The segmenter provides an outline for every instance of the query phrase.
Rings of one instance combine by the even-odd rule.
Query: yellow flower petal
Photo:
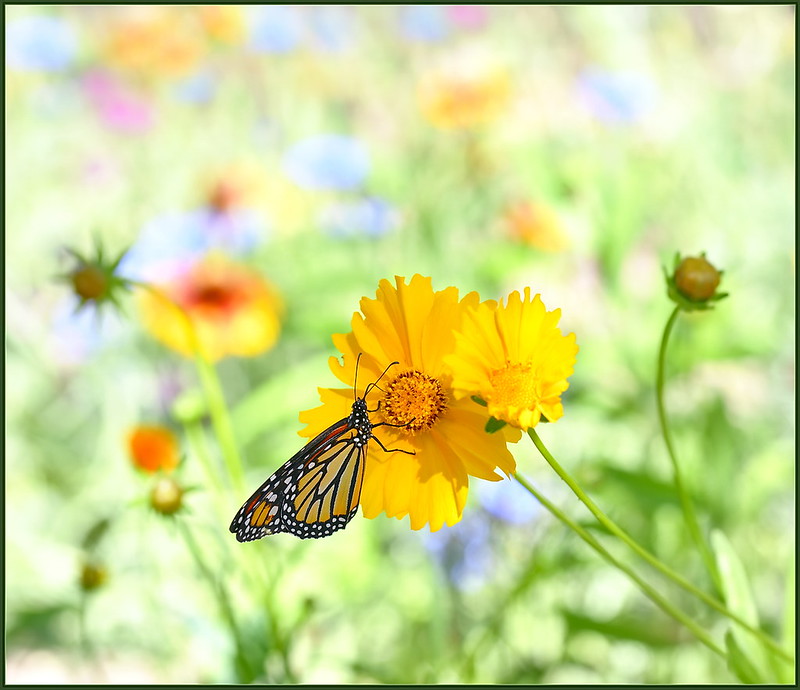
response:
[[[543,416],[552,423],[564,415],[560,397],[569,385],[567,379],[572,373],[578,349],[574,334],[563,336],[557,326],[561,310],[546,311],[539,295],[531,298],[530,288],[525,288],[524,297],[515,291],[499,304],[485,302],[470,310],[466,315],[456,336],[456,346],[453,354],[444,358],[453,371],[453,387],[455,395],[460,398],[476,395],[486,401],[489,414],[522,430],[536,425]]]

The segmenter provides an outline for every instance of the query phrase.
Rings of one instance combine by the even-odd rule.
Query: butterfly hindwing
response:
[[[242,506],[231,523],[230,530],[240,542],[256,540],[271,534],[288,532],[301,538],[321,538],[345,527],[357,512],[363,480],[364,464],[371,428],[363,399],[359,399],[354,403],[351,415],[332,425],[316,437],[276,471]]]

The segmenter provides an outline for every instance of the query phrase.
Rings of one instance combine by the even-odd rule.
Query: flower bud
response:
[[[72,283],[76,294],[83,300],[92,300],[99,301],[106,293],[109,287],[109,282],[107,277],[103,271],[97,266],[93,265],[84,265],[77,268],[71,275]]]
[[[705,253],[697,257],[691,257],[681,258],[680,254],[676,254],[674,262],[674,269],[671,275],[664,269],[669,297],[684,311],[705,310],[712,308],[713,303],[726,297],[728,293],[721,293],[717,292],[723,272],[718,270],[705,258]]]
[[[704,301],[713,296],[720,282],[720,272],[706,260],[704,256],[699,257],[687,257],[682,260],[675,272],[674,278],[676,287],[682,295],[694,301]]]
[[[126,252],[124,250],[115,260],[108,260],[104,255],[103,249],[98,240],[95,247],[95,255],[86,257],[71,249],[66,250],[76,261],[74,267],[67,273],[61,276],[71,287],[79,302],[79,308],[83,307],[88,303],[93,303],[98,308],[107,302],[119,307],[119,293],[130,288],[129,281],[117,275],[117,271],[119,264]]]
[[[182,502],[183,490],[176,480],[171,477],[166,476],[158,479],[151,490],[150,499],[150,503],[153,509],[164,515],[172,515],[182,508]]]
[[[107,571],[103,566],[96,563],[89,562],[85,562],[82,566],[79,579],[80,585],[83,590],[88,592],[98,589],[106,582],[108,575]]]

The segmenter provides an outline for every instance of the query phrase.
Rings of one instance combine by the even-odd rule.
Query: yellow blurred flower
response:
[[[139,300],[140,314],[145,328],[158,340],[186,357],[194,356],[194,334],[202,354],[212,362],[229,355],[242,356],[255,356],[271,348],[277,340],[280,329],[281,302],[277,292],[261,275],[244,265],[217,254],[209,254],[162,288],[163,296],[142,290]]]
[[[180,460],[178,440],[169,428],[159,425],[138,425],[130,431],[127,438],[130,457],[132,462],[137,468],[149,473],[154,473],[159,471],[172,472],[178,465]]]
[[[515,204],[508,208],[503,218],[510,234],[513,238],[541,250],[554,252],[566,250],[571,244],[559,216],[553,208],[540,202],[522,202]]]
[[[372,414],[373,423],[404,425],[399,428],[380,426],[375,432],[387,449],[401,449],[416,453],[385,452],[373,443],[368,447],[361,501],[364,517],[374,518],[382,512],[399,519],[409,515],[411,528],[417,530],[429,523],[431,532],[459,521],[466,501],[469,476],[495,481],[501,479],[495,467],[508,474],[515,472],[515,460],[506,448],[509,433],[485,434],[485,412],[468,400],[457,400],[453,394],[450,371],[444,364],[444,356],[454,348],[454,332],[468,308],[479,303],[477,292],[460,299],[454,286],[434,293],[430,279],[415,274],[407,285],[404,278],[396,277],[396,286],[382,279],[375,299],[362,298],[361,313],[354,313],[351,333],[334,335],[334,344],[343,354],[343,365],[333,356],[329,362],[333,373],[348,387],[337,389],[319,388],[322,405],[299,415],[306,427],[300,435],[313,437],[330,425],[330,421],[348,416],[352,403],[356,358],[362,352],[358,373],[360,392],[396,360],[367,403],[380,409]]]
[[[523,300],[517,290],[510,294],[506,303],[487,301],[466,312],[461,328],[455,333],[456,345],[454,353],[444,360],[452,367],[454,392],[457,397],[479,396],[486,403],[490,415],[524,430],[534,426],[543,418],[552,423],[564,415],[560,397],[569,385],[566,379],[572,374],[578,349],[574,333],[563,336],[557,326],[561,309],[547,312],[538,293],[532,301],[529,288],[525,287]]]
[[[203,27],[206,33],[212,40],[225,44],[235,44],[241,41],[245,35],[245,22],[242,7],[234,5],[201,5],[196,8]]]
[[[418,97],[423,114],[433,125],[445,129],[468,128],[489,123],[498,117],[508,105],[511,89],[510,75],[505,68],[473,60],[459,60],[427,75],[422,79],[419,85]]]
[[[195,17],[182,8],[163,6],[130,7],[111,19],[107,24],[104,51],[108,64],[140,76],[155,77],[177,77],[186,76],[197,66],[207,47]]]
[[[202,187],[207,205],[219,211],[224,212],[236,207],[260,208],[265,207],[264,198],[268,185],[267,175],[264,167],[254,160],[246,159],[228,163],[203,174]]]

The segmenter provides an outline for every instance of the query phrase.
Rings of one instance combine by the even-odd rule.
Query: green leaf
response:
[[[473,401],[482,406],[486,407],[487,405],[486,401],[485,401],[481,398],[478,396],[474,395],[470,397]]]
[[[561,612],[569,635],[587,631],[597,632],[608,638],[640,642],[651,647],[664,647],[673,648],[679,641],[677,629],[671,628],[653,627],[651,619],[640,616],[626,614],[620,615],[608,620],[599,620],[588,616],[576,610],[562,609]]]
[[[784,649],[789,650],[795,649],[795,588],[796,584],[795,577],[795,563],[793,553],[787,570],[784,600],[784,613],[782,627],[782,636],[781,643]],[[793,666],[774,655],[770,655],[780,683],[795,684],[795,672]]]
[[[95,547],[106,532],[111,522],[109,518],[102,518],[91,527],[84,538],[83,543],[83,547],[89,551]]]
[[[502,428],[506,425],[505,421],[490,417],[487,422],[485,426],[485,431],[488,433],[494,433]]]
[[[740,680],[745,683],[752,684],[758,684],[763,682],[758,671],[742,650],[738,645],[732,631],[728,630],[725,635],[725,639],[727,654],[727,664],[730,671]]]
[[[727,607],[747,622],[755,626],[759,625],[757,610],[754,603],[748,578],[742,563],[726,536],[719,529],[711,532],[711,543],[722,583],[724,599]],[[744,682],[770,683],[776,680],[768,662],[768,650],[761,641],[736,623],[731,623],[731,630],[725,635],[729,650],[728,661],[730,669],[743,680],[745,676],[751,679]],[[727,642],[730,634],[731,642]]]
[[[615,487],[625,494],[626,500],[636,501],[648,511],[652,511],[657,507],[665,504],[676,505],[680,503],[673,484],[662,480],[642,471],[632,471],[620,468],[608,462],[603,462],[597,466],[598,474],[609,487]]]

